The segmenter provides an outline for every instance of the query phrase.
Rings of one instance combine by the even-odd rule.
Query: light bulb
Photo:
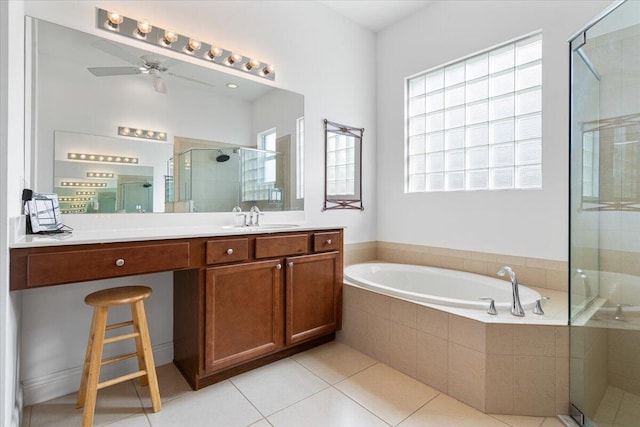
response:
[[[111,11],[107,13],[108,20],[107,23],[110,28],[117,31],[119,24],[123,23],[124,17],[116,11]]]
[[[121,135],[125,135],[125,136],[130,134],[131,130],[127,127],[121,128],[121,132],[120,130]]]
[[[137,136],[141,136],[143,134],[143,130],[139,129],[136,129],[134,133]]]
[[[245,68],[249,71],[256,67],[260,66],[260,62],[254,59],[250,59],[245,65]]]
[[[160,132],[160,134],[159,132],[157,136],[158,138],[159,139],[165,139],[166,135],[164,132]]]
[[[220,48],[216,47],[212,47],[207,54],[207,55],[210,59],[214,59],[216,57],[221,55],[222,54],[222,50]]]
[[[232,65],[237,62],[241,61],[243,57],[242,56],[238,54],[232,53],[227,59],[227,63],[230,65]]]
[[[155,132],[151,131],[147,131],[146,136],[149,138],[153,138],[151,137],[155,136]]]
[[[201,42],[197,40],[193,39],[189,39],[186,49],[188,53],[192,53],[198,51],[201,47]]]
[[[153,28],[148,22],[144,20],[140,20],[137,24],[137,31],[139,36],[144,38],[147,34],[151,32]]]
[[[263,75],[267,75],[273,72],[274,71],[274,67],[272,65],[268,65],[264,67],[262,71]]]
[[[168,46],[170,45],[178,39],[178,35],[176,32],[169,30],[165,30],[163,39],[162,40],[164,44]]]

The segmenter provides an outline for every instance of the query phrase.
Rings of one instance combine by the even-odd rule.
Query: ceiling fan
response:
[[[154,89],[160,93],[167,93],[167,85],[163,77],[165,75],[185,80],[210,87],[214,87],[214,85],[203,81],[176,74],[169,71],[170,68],[179,61],[170,59],[157,55],[149,53],[138,56],[124,49],[113,43],[104,40],[100,40],[91,44],[96,48],[119,58],[133,65],[131,66],[101,67],[88,67],[87,70],[97,77],[120,76],[128,75],[145,74],[151,77]]]

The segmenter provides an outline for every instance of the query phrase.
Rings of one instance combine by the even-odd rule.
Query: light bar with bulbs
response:
[[[264,63],[254,58],[244,56],[220,47],[212,43],[207,43],[196,38],[180,34],[172,29],[165,29],[153,26],[147,21],[142,19],[138,20],[123,15],[116,11],[109,11],[97,8],[97,27],[101,29],[140,41],[160,46],[178,53],[191,56],[214,64],[239,70],[253,75],[275,81],[275,71],[273,65]]]
[[[118,135],[122,136],[139,138],[142,139],[147,139],[165,141],[167,140],[167,136],[166,132],[157,131],[142,129],[120,126],[118,128]]]
[[[76,191],[75,194],[79,196],[95,196],[96,194],[96,192],[94,191]]]
[[[114,173],[106,172],[86,172],[86,177],[89,178],[114,178]]]
[[[124,156],[112,155],[98,154],[84,153],[74,153],[70,152],[67,156],[68,160],[81,161],[99,162],[114,163],[119,163],[138,164],[139,160],[137,157]]]
[[[104,188],[107,187],[107,183],[103,182],[90,182],[68,181],[63,181],[59,184],[63,187],[100,187]]]
[[[70,197],[58,196],[59,202],[88,202],[92,200],[92,198],[90,197]]]

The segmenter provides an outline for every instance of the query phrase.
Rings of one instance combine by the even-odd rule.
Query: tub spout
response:
[[[524,317],[525,313],[522,307],[519,296],[518,285],[516,274],[510,267],[506,266],[499,270],[497,274],[502,277],[508,274],[511,280],[512,286],[512,293],[513,299],[511,309],[511,314],[520,317]]]

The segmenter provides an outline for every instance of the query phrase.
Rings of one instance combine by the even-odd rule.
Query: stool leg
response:
[[[97,310],[93,309],[92,321],[89,332],[89,336],[83,368],[80,387],[78,394],[77,403],[77,408],[82,408],[84,405],[86,394],[86,388],[90,362],[91,355],[94,339],[95,330],[97,314]]]
[[[140,334],[135,339],[137,357],[139,370],[146,370],[144,358],[143,346]],[[134,332],[140,333],[140,328],[138,322],[137,316],[135,310],[135,303],[130,305],[131,310],[132,318],[134,322]],[[148,385],[148,376],[147,375],[140,377],[140,385],[143,387]]]
[[[144,358],[144,364],[146,369],[150,395],[151,395],[152,405],[153,411],[156,412],[160,411],[162,406],[160,396],[155,368],[147,321],[143,301],[134,302],[134,314],[133,318],[134,324],[140,334],[140,341],[142,345],[142,351]],[[139,343],[137,339],[135,343]]]
[[[108,307],[95,307],[96,315],[93,334],[93,343],[90,358],[84,405],[82,427],[91,427],[93,423],[95,409],[97,396],[97,387],[99,380],[101,362],[105,335]]]

